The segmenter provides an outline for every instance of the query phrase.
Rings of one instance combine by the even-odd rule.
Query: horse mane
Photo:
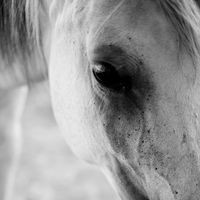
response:
[[[191,0],[156,0],[160,7],[161,8],[168,19],[172,24],[174,27],[177,34],[178,47],[180,51],[185,50],[192,58],[195,64],[197,61],[200,57],[200,12],[199,8],[200,4],[200,0],[195,0],[197,1]]]
[[[47,27],[48,22],[48,18],[45,5],[44,0],[0,0],[0,57],[3,63],[0,69],[1,73],[6,70],[9,76],[8,80],[12,81],[12,79],[21,80],[21,79],[29,84],[29,83],[34,82],[39,80],[43,80],[47,78],[47,65],[43,50],[43,43],[42,39],[44,26],[44,21]],[[4,77],[1,77],[3,82]],[[5,82],[6,85],[7,78]]]
[[[15,56],[22,56],[24,60],[29,57],[35,48],[40,46],[39,36],[40,34],[40,28],[39,13],[42,8],[41,0],[0,0],[0,51],[4,59],[6,57],[9,61],[13,61]]]

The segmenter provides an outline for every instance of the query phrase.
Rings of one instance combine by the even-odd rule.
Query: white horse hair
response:
[[[86,160],[101,165],[113,182],[122,198],[128,200],[196,200],[200,198],[200,150],[199,137],[200,110],[198,90],[200,86],[199,68],[200,60],[200,0],[117,0],[0,0],[0,139],[4,142],[0,142],[0,200],[9,200],[15,171],[20,151],[20,130],[19,125],[29,85],[49,79],[52,99],[55,115],[59,125],[63,131],[67,141],[76,154]],[[180,64],[184,76],[175,68]],[[179,139],[185,144],[179,146]]]

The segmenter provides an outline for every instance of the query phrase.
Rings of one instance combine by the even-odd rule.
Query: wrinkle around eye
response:
[[[144,54],[139,54],[136,50],[132,50],[131,53],[129,50],[119,46],[115,45],[98,45],[98,47],[93,49],[90,53],[89,57],[91,62],[91,66],[100,62],[106,62],[113,65],[120,75],[121,78],[125,81],[127,80],[127,76],[129,80],[127,81],[131,83],[129,89],[125,91],[133,90],[133,94],[134,92],[139,94],[135,96],[140,96],[143,98],[149,96],[149,93],[153,94],[156,89],[154,82],[154,73],[150,70],[151,68],[147,63],[145,64]],[[125,94],[129,96],[129,92]],[[118,95],[120,94],[119,92]],[[125,93],[120,93],[123,94]]]
[[[118,69],[122,67],[127,67],[125,68],[132,70],[130,71],[135,70],[134,68],[139,66],[142,65],[143,65],[143,61],[139,58],[142,56],[139,56],[135,51],[128,52],[130,51],[120,47],[113,44],[109,44],[111,45],[101,45],[91,51],[90,52],[91,55],[88,57],[92,58],[91,61],[95,61],[91,63],[97,63],[103,61],[104,61],[113,65]]]

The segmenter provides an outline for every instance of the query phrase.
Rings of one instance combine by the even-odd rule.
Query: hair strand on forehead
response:
[[[193,1],[195,0],[156,0],[162,10],[174,27],[177,34],[178,43],[178,47],[180,52],[183,52],[183,50],[188,53],[191,57],[195,65],[199,62],[200,56],[200,24],[200,11],[198,5]]]
[[[114,8],[110,13],[105,19],[97,30],[94,35],[94,40],[97,36],[98,37],[99,34],[105,25],[111,18],[113,15],[114,14],[117,12],[124,3],[126,0],[121,0]]]

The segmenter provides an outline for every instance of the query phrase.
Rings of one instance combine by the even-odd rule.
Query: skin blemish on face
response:
[[[129,36],[126,38],[130,41],[133,39],[131,38],[133,37]]]
[[[187,137],[185,133],[183,133],[182,144],[188,143],[187,142]]]

